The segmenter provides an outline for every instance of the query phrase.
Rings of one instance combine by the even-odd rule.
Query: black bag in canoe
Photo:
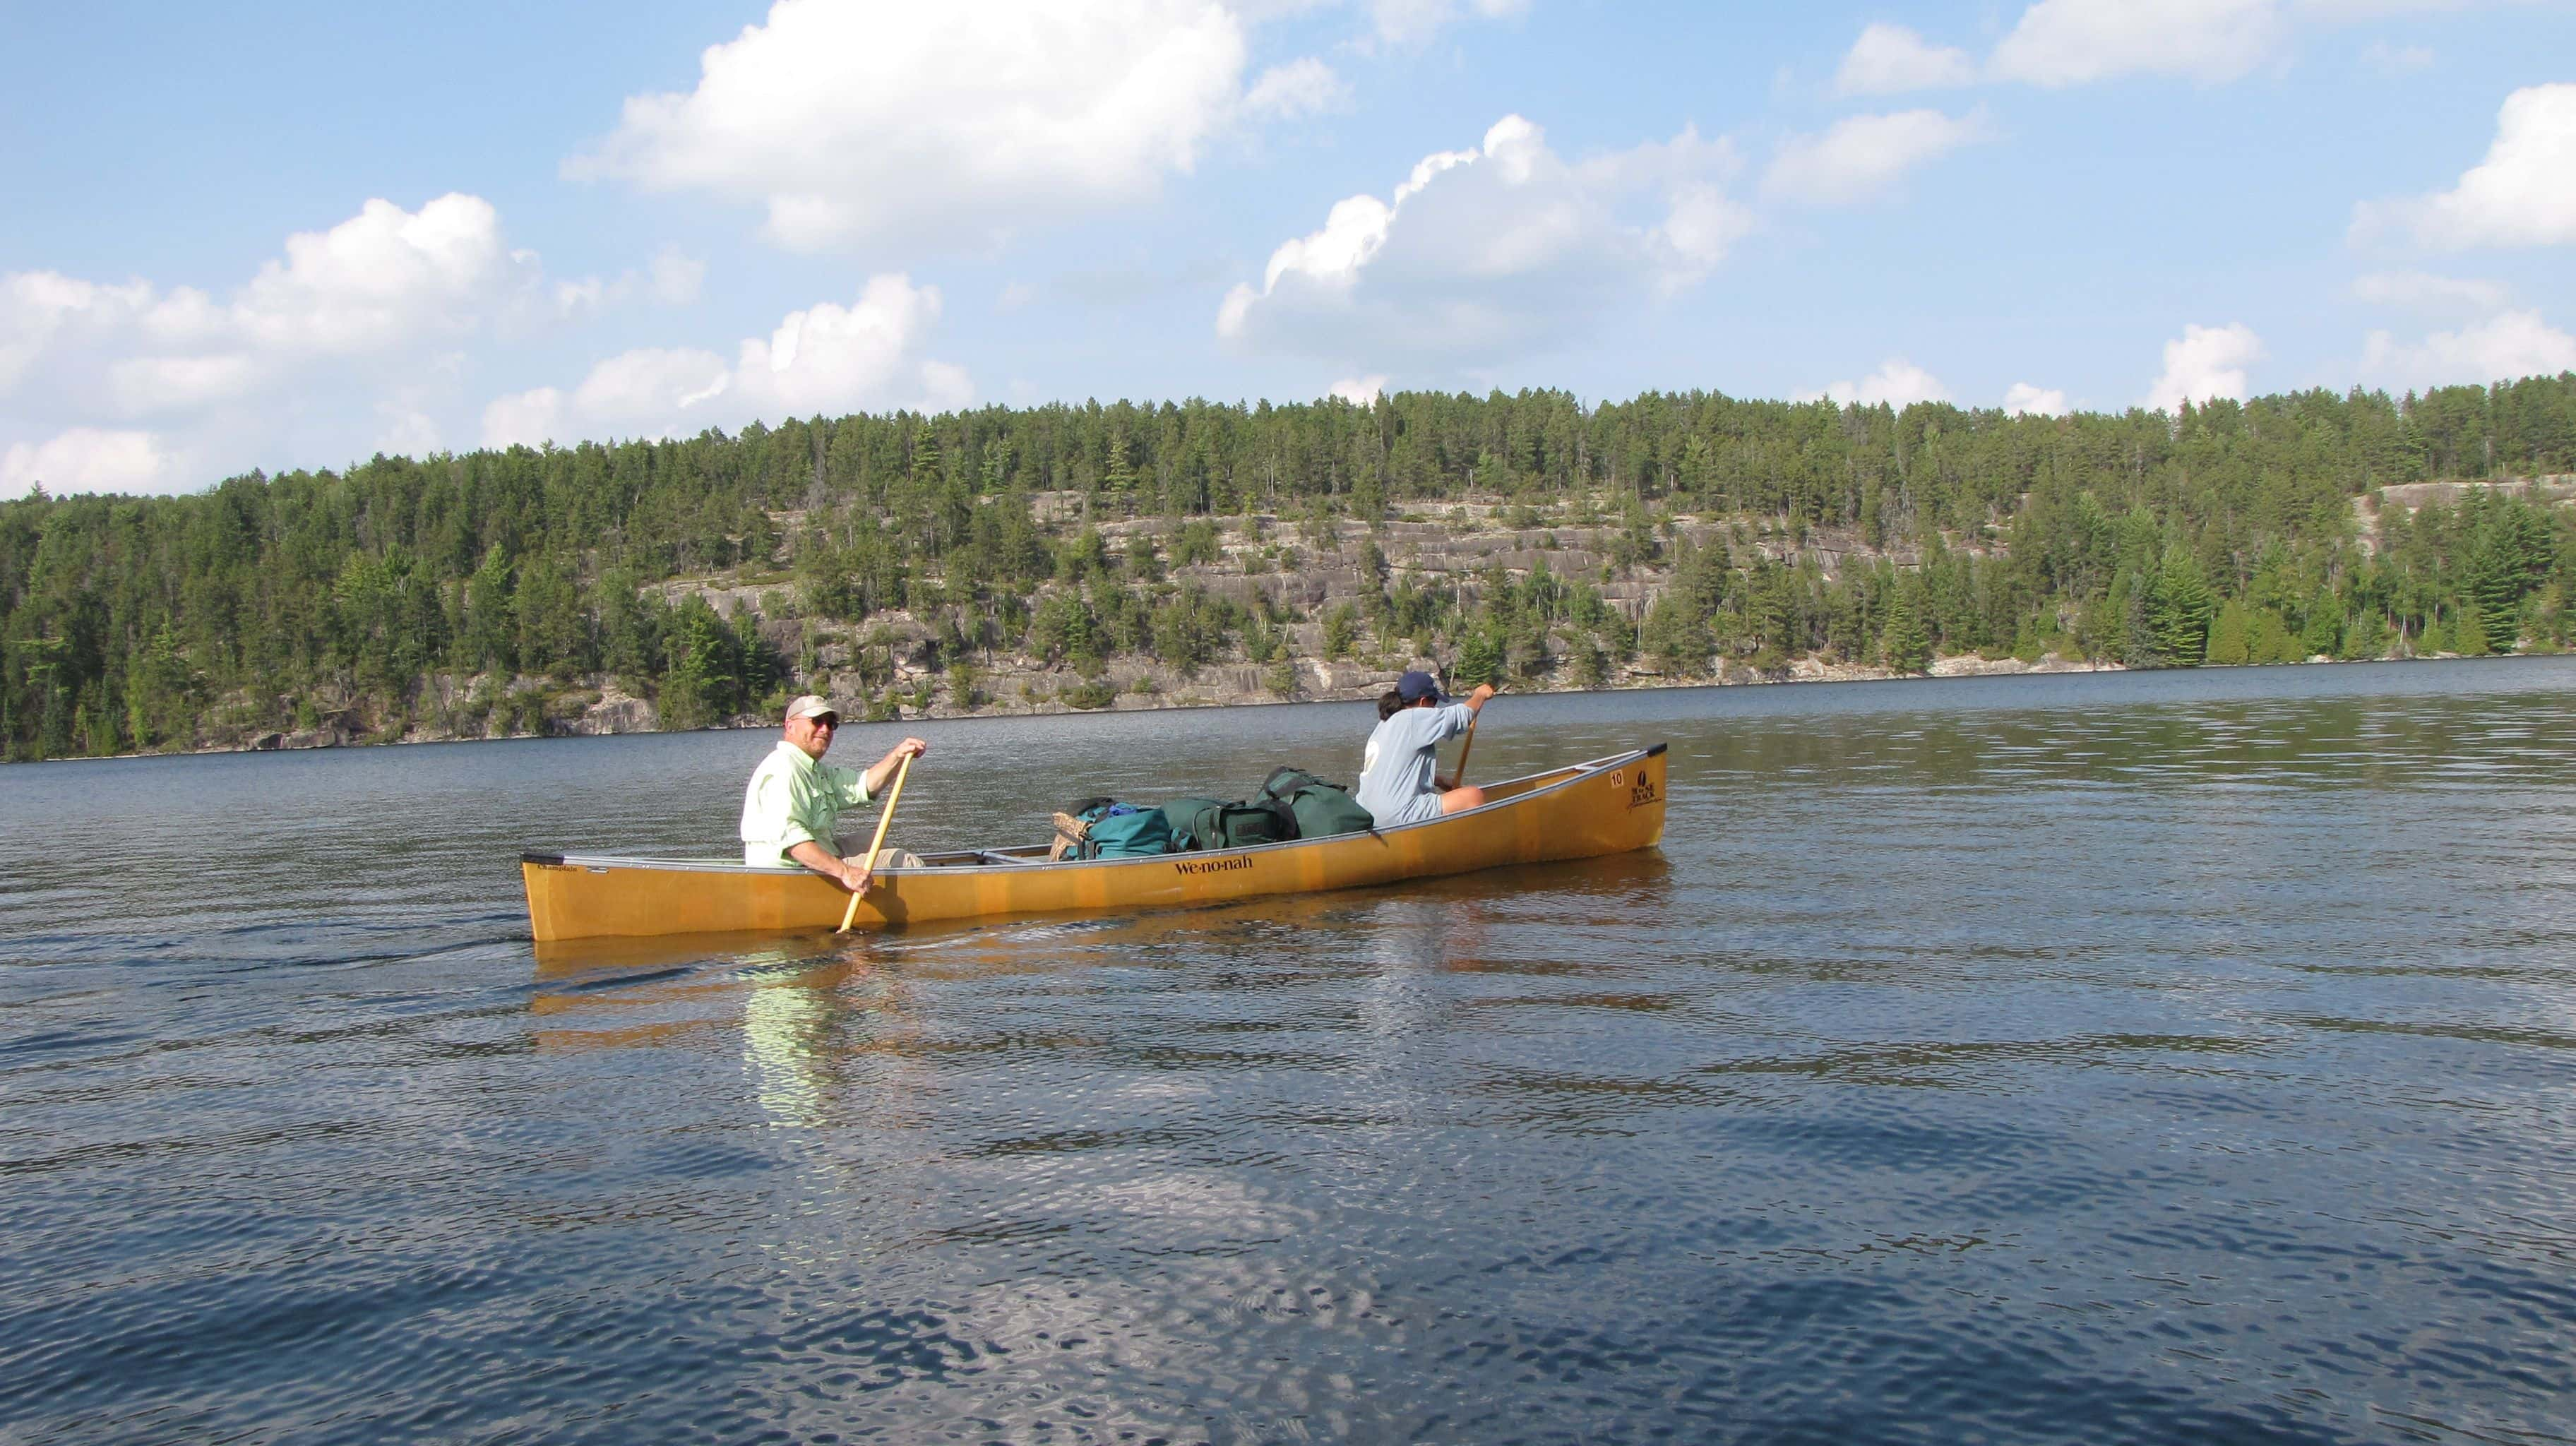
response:
[[[1170,801],[1162,807],[1176,838],[1175,847],[1196,850],[1220,849],[1288,841],[1297,837],[1294,814],[1284,806],[1264,801],[1230,803],[1211,799],[1187,798]]]

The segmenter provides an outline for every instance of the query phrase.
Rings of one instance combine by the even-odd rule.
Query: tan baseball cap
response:
[[[786,709],[784,721],[793,721],[797,719],[828,716],[837,720],[839,715],[836,707],[828,700],[820,696],[808,694],[799,696],[790,702]]]

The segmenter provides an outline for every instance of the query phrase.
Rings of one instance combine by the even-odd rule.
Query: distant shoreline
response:
[[[1530,698],[1753,688],[1796,684],[1927,683],[2100,674],[2219,676],[2265,669],[2456,663],[2498,663],[2573,656],[2565,653],[2522,652],[2472,657],[2445,654],[2433,657],[2358,659],[2310,659],[2299,662],[2207,665],[2191,668],[2131,669],[2119,664],[2069,664],[2053,657],[2035,665],[1968,657],[1936,660],[1932,672],[1908,675],[1861,667],[1793,669],[1789,676],[1738,677],[1723,681],[1632,681],[1596,688],[1544,687],[1506,692],[1505,697]],[[41,764],[114,762],[149,759],[378,749],[392,747],[758,731],[777,727],[775,720],[742,714],[727,722],[684,729],[651,728],[592,733],[554,732],[467,736],[421,736],[270,747],[207,747],[159,752],[76,756],[27,761]],[[1349,696],[1216,700],[1080,709],[1054,704],[1030,708],[993,708],[970,713],[938,710],[862,725],[893,727],[927,722],[943,723],[1051,717],[1107,716],[1369,702],[1375,694]]]

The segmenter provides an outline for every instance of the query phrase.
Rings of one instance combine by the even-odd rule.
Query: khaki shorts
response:
[[[881,852],[874,865],[875,869],[906,869],[923,867],[921,856],[888,844]],[[868,840],[839,839],[840,857],[849,860],[865,860]]]

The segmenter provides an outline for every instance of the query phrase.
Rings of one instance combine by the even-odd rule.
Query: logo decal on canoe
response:
[[[1177,862],[1173,865],[1178,873],[1185,876],[1252,869],[1254,861],[1246,855],[1228,858],[1191,862]]]
[[[1651,780],[1642,769],[1634,786],[1630,791],[1628,807],[1632,809],[1656,802],[1660,796]]]

